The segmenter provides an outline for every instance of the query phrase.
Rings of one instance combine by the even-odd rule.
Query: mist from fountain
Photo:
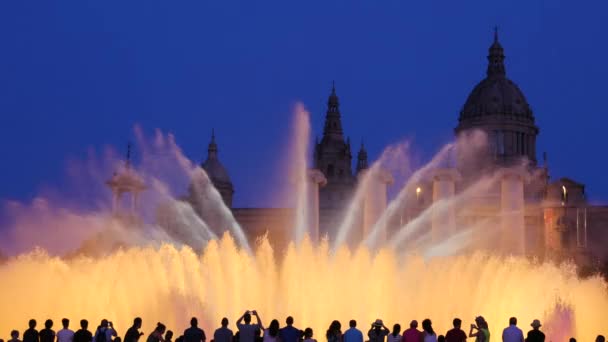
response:
[[[156,215],[160,203],[173,217],[171,229],[149,222],[134,227],[112,219],[105,208],[80,214],[55,208],[41,221],[34,221],[41,227],[54,226],[61,240],[67,241],[91,228],[99,240],[121,238],[121,248],[91,257],[83,253],[69,257],[54,256],[32,246],[0,265],[0,331],[7,332],[14,328],[22,329],[29,318],[58,320],[68,316],[73,322],[86,317],[93,328],[101,318],[110,318],[122,335],[135,316],[143,317],[146,333],[158,320],[177,332],[185,328],[190,317],[197,316],[203,329],[209,332],[226,316],[233,322],[246,309],[256,309],[266,322],[292,315],[300,327],[311,326],[320,340],[330,321],[337,319],[344,323],[351,319],[367,324],[380,317],[387,323],[399,322],[403,325],[413,319],[432,318],[436,332],[446,332],[455,316],[466,322],[481,314],[489,321],[492,334],[497,339],[510,316],[516,315],[522,324],[537,318],[543,321],[548,340],[563,340],[574,335],[580,340],[591,340],[605,328],[605,319],[608,315],[608,294],[605,282],[598,276],[578,279],[574,266],[535,262],[523,257],[505,257],[470,249],[472,243],[489,243],[484,232],[493,221],[481,221],[469,227],[459,227],[458,233],[431,242],[426,228],[432,213],[468,203],[477,194],[485,192],[495,178],[482,178],[452,198],[435,202],[418,217],[399,228],[386,245],[379,245],[375,236],[404,207],[417,184],[449,157],[453,144],[447,145],[428,163],[412,174],[382,215],[371,233],[357,248],[352,250],[344,243],[332,245],[327,240],[312,244],[306,235],[306,220],[301,215],[308,201],[298,195],[295,239],[278,259],[268,238],[260,237],[254,250],[250,248],[245,235],[203,170],[185,158],[172,137],[156,133],[153,144],[143,143],[142,165],[136,169],[150,186],[144,211],[153,209]],[[190,186],[204,211],[213,211],[221,226],[213,226],[197,213],[197,207],[179,197],[175,190]],[[357,201],[353,201],[345,222],[338,228],[340,241],[347,241],[356,225]],[[306,151],[308,133],[300,127],[298,151]],[[308,125],[308,114],[302,109],[296,116],[297,125]],[[10,230],[18,232],[32,229],[21,225],[24,221],[21,217]],[[306,172],[305,157],[294,166]],[[33,216],[36,212],[25,209],[19,214]],[[305,189],[299,177],[296,193]]]
[[[310,136],[310,127],[309,114],[302,104],[298,103],[295,108],[294,113],[294,128],[292,145],[291,150],[292,159],[290,174],[294,184],[295,206],[295,221],[294,238],[297,243],[301,242],[310,226],[310,223],[308,219],[309,215],[308,172],[309,167],[307,161]]]

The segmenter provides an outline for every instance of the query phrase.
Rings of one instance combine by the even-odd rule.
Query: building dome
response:
[[[488,160],[493,164],[500,166],[507,166],[520,163],[524,157],[534,165],[536,161],[536,140],[539,130],[535,123],[535,118],[524,94],[516,84],[506,77],[504,49],[498,40],[498,35],[495,31],[493,44],[489,47],[487,74],[485,78],[476,85],[468,97],[460,112],[458,125],[455,129],[456,135],[475,130],[480,130],[486,133],[488,140]]]
[[[517,85],[506,77],[488,77],[475,86],[466,101],[460,113],[459,121],[478,118],[486,116],[505,116],[513,119],[533,122],[534,119],[532,111],[524,95]]]
[[[222,183],[231,183],[231,180],[226,169],[225,168],[218,159],[207,159],[202,165],[202,167],[205,171],[211,180],[215,183],[217,182]]]
[[[529,121],[533,123],[534,119],[532,111],[523,93],[516,84],[506,77],[506,72],[504,64],[504,50],[498,40],[497,32],[495,31],[494,41],[489,50],[488,60],[487,77],[477,84],[470,94],[461,111],[459,121],[478,118],[486,116],[502,116],[520,120]]]
[[[227,206],[231,208],[234,189],[233,184],[225,167],[223,166],[218,157],[218,150],[214,133],[212,133],[212,137],[208,147],[208,155],[206,160],[201,165],[207,174],[209,178],[222,197]]]

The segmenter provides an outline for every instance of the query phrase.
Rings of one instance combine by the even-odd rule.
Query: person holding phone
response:
[[[239,332],[239,342],[255,342],[255,334],[256,330],[264,331],[265,330],[262,323],[260,318],[256,310],[247,310],[237,321],[237,325]],[[257,324],[251,324],[251,316],[256,316]],[[242,323],[244,320],[244,324]]]
[[[485,320],[482,316],[475,317],[475,324],[471,324],[469,335],[469,337],[476,337],[475,342],[490,342],[490,335],[487,322]]]

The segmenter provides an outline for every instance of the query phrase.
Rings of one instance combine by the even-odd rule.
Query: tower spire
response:
[[[336,93],[335,83],[336,82],[332,81],[332,89],[330,94],[328,98],[326,115],[323,138],[325,139],[329,137],[330,138],[339,140],[344,141],[339,108],[339,99]]]
[[[498,39],[498,28],[499,27],[495,26],[494,31],[494,39],[493,43],[489,49],[488,61],[487,76],[490,77],[505,77],[506,73],[504,63],[505,56],[504,55],[504,51]]]
[[[125,161],[125,165],[126,169],[128,169],[130,168],[131,160],[131,144],[132,143],[128,142],[127,147],[126,157]]]
[[[362,138],[360,149],[358,153],[357,164],[357,173],[361,172],[363,170],[368,168],[368,159],[367,152],[365,148],[363,139]]]
[[[213,159],[217,158],[217,154],[218,150],[217,145],[215,139],[215,135],[214,128],[212,128],[212,131],[211,140],[208,146],[208,159]]]

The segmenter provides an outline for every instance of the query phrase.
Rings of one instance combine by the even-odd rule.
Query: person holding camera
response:
[[[239,342],[255,342],[255,334],[256,330],[263,331],[265,330],[262,323],[260,318],[256,310],[252,310],[250,311],[246,311],[237,321],[237,326],[239,330]],[[258,324],[251,324],[251,317],[253,314],[256,318]],[[242,323],[244,320],[244,324]]]
[[[385,337],[389,334],[390,330],[384,325],[382,320],[381,319],[377,319],[371,324],[371,328],[368,332],[369,342],[383,342],[385,341]]]
[[[475,317],[475,324],[471,324],[469,335],[469,337],[476,337],[475,342],[489,342],[490,336],[488,325],[484,318],[481,316]],[[476,331],[475,333],[472,331]]]

